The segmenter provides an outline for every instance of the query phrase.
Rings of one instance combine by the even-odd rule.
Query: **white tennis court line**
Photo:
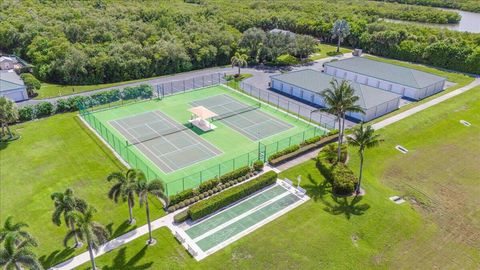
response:
[[[309,200],[310,198],[306,195],[301,196],[296,193],[296,189],[291,186],[287,189],[286,186],[288,186],[283,180],[277,179],[277,182],[271,188],[279,185],[286,189],[286,194],[288,195],[273,197],[276,199],[267,201],[273,203],[286,196],[293,194],[299,198],[299,200],[280,210],[256,223],[255,225],[249,227],[237,234],[211,248],[204,252],[196,243],[196,242],[189,237],[181,226],[172,223],[166,224],[181,243],[192,255],[197,261],[199,261],[247,235],[268,223],[274,220],[290,211]],[[220,210],[225,211],[243,201],[243,200]],[[220,213],[219,212],[201,220],[206,220]],[[269,189],[263,189],[258,193],[261,194]],[[263,208],[259,208],[249,214],[251,214]],[[200,239],[201,236],[196,238]],[[251,198],[250,196],[247,200]]]

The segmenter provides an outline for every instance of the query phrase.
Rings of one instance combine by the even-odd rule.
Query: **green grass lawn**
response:
[[[105,180],[107,175],[113,171],[124,170],[123,166],[103,144],[89,131],[83,126],[74,113],[55,115],[49,118],[17,125],[12,128],[23,137],[15,142],[0,144],[0,221],[2,225],[7,216],[14,216],[15,221],[22,221],[30,224],[29,231],[39,240],[39,246],[36,250],[44,266],[51,266],[85,250],[83,249],[75,251],[63,248],[63,237],[67,231],[64,226],[58,227],[51,222],[51,217],[53,210],[53,203],[50,198],[50,194],[57,191],[62,192],[69,187],[73,188],[76,194],[95,207],[98,211],[95,219],[104,224],[116,237],[135,227],[127,225],[124,221],[128,218],[128,209],[126,204],[117,205],[108,199],[107,194],[110,184]],[[136,226],[146,224],[144,210],[136,206],[134,212],[138,221]],[[164,215],[159,202],[155,201],[152,210],[155,218]]]
[[[336,52],[337,48],[335,45],[323,44],[324,43],[317,45],[317,52],[311,55],[308,59],[308,60],[313,61],[342,54],[351,52],[352,50],[353,49],[342,47],[340,47],[340,52]]]
[[[97,262],[104,269],[223,269],[227,266],[236,269],[353,269],[388,269],[392,268],[405,269],[475,269],[480,263],[479,244],[480,219],[478,175],[480,175],[480,100],[480,87],[477,88],[379,131],[386,141],[378,148],[369,150],[366,155],[364,186],[368,194],[357,202],[351,198],[331,198],[330,189],[317,169],[314,161],[308,161],[282,173],[281,177],[296,178],[300,173],[303,177],[302,185],[308,192],[312,200],[201,261],[196,263],[174,239],[170,232],[164,228],[153,233],[159,242],[153,247],[145,248],[145,237],[136,240],[124,247],[120,248],[98,258]],[[387,198],[393,195],[407,195],[409,202],[402,205],[396,205]],[[350,166],[357,172],[358,158],[354,149],[350,149]],[[399,143],[411,150],[405,156],[393,148]],[[467,128],[459,123],[459,118],[472,121],[473,126]]]

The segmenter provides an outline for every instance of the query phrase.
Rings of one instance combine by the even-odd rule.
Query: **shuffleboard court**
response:
[[[180,124],[159,111],[151,111],[120,119],[109,121],[109,124],[125,137],[132,147],[136,147],[165,173],[169,173],[221,154],[222,152],[214,146],[200,137],[187,126]]]
[[[309,199],[304,190],[298,189],[283,180],[277,180],[276,184],[266,188],[203,219],[193,223],[186,222],[182,224],[171,224],[171,228],[177,238],[189,251],[197,260],[200,260],[253,231],[270,222],[305,202]]]
[[[253,106],[242,102],[226,94],[222,94],[195,101],[189,103],[193,106],[203,106],[219,115],[218,119],[233,129],[254,141],[258,141],[287,130],[293,127],[293,126],[262,111],[257,109]]]

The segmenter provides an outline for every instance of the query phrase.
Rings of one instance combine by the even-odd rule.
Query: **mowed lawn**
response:
[[[368,194],[362,199],[345,198],[333,199],[330,194],[330,188],[315,166],[315,161],[308,161],[282,173],[281,177],[295,179],[297,175],[302,174],[302,185],[313,199],[296,209],[259,229],[222,250],[199,262],[194,261],[176,241],[166,227],[154,232],[158,242],[154,247],[145,248],[145,238],[140,238],[125,246],[99,257],[96,262],[104,269],[221,269],[228,267],[234,269],[368,269],[376,268],[421,269],[443,268],[448,269],[476,269],[480,263],[480,236],[479,185],[480,161],[480,86],[473,90],[419,113],[379,131],[385,140],[381,147],[368,151],[366,157],[364,186]],[[387,198],[393,195],[406,195],[409,202],[402,205],[396,205]],[[357,172],[358,158],[354,149],[350,149],[350,166]],[[393,148],[399,143],[411,151],[405,156]],[[466,127],[459,123],[460,118],[471,121],[474,126]],[[88,269],[87,263],[80,269]]]
[[[96,220],[102,223],[115,235],[119,235],[133,228],[124,222],[128,217],[128,209],[126,204],[117,205],[108,199],[107,193],[111,184],[106,181],[107,175],[113,171],[124,170],[124,167],[98,139],[84,127],[74,113],[55,115],[49,118],[17,125],[13,127],[23,138],[8,144],[0,144],[0,222],[2,226],[7,216],[13,216],[16,221],[22,221],[30,224],[29,231],[39,240],[39,246],[36,250],[44,266],[51,266],[85,250],[64,249],[62,242],[67,229],[63,226],[58,227],[51,222],[53,203],[49,195],[54,192],[64,192],[66,188],[71,187],[79,197],[83,198],[97,209]],[[137,204],[134,210],[138,226],[146,223],[144,209],[140,209]],[[164,215],[157,200],[152,208],[154,217]]]

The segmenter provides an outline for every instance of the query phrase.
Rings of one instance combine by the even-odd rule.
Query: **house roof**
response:
[[[0,58],[0,62],[7,61],[13,62],[16,63],[17,61],[17,60],[11,57],[5,56],[1,56]]]
[[[294,35],[296,34],[290,31],[276,28],[273,29],[269,31],[269,33],[280,34],[290,35]]]
[[[0,71],[0,92],[8,91],[18,89],[24,89],[26,88],[23,81],[21,79],[15,72],[11,71]]]
[[[331,87],[330,83],[335,77],[321,72],[310,69],[296,71],[272,76],[270,77],[274,79],[317,93],[321,93],[326,89]],[[358,104],[364,109],[369,109],[384,103],[401,97],[400,95],[369,86],[360,84],[353,82],[349,82],[354,90],[356,95],[359,96]]]
[[[441,81],[445,80],[445,78],[429,73],[392,64],[376,61],[361,57],[354,57],[346,59],[327,63],[325,63],[325,66],[330,66],[375,78],[395,83],[414,88],[424,88]]]

